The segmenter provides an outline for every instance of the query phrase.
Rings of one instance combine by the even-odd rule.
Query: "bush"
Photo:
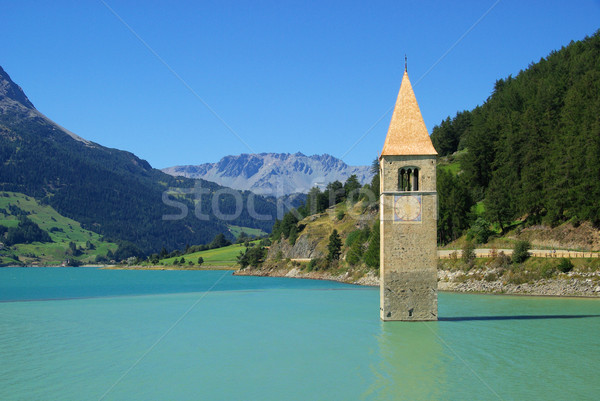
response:
[[[147,258],[148,262],[155,265],[159,264],[160,259],[158,254],[155,253],[151,255]]]
[[[469,267],[469,268],[473,267],[475,260],[476,257],[474,244],[472,242],[468,241],[467,241],[463,247],[462,250],[462,255],[461,257],[465,265]]]
[[[348,234],[346,238],[345,245],[349,247],[352,246],[353,243],[358,240],[362,237],[362,230],[358,229],[357,229],[355,230],[354,230],[349,233]]]
[[[573,270],[574,266],[570,259],[562,258],[558,266],[557,265],[558,270],[559,270],[564,273],[568,273],[569,271]]]
[[[600,258],[589,258],[587,259],[586,259],[584,264],[579,267],[579,270],[584,271],[591,272],[600,270]]]
[[[484,276],[484,280],[488,282],[492,282],[497,280],[498,279],[498,275],[496,273],[490,272]]]
[[[526,273],[522,271],[509,271],[505,274],[504,278],[505,278],[507,283],[518,285],[523,284],[529,281],[529,280]]]
[[[496,256],[492,258],[488,265],[491,269],[496,269],[500,275],[506,271],[510,266],[511,262],[511,258],[503,252],[501,250]]]
[[[315,259],[311,259],[307,266],[307,271],[320,270],[327,270],[330,266],[330,264],[327,259],[321,258],[313,258]]]
[[[555,270],[554,266],[550,263],[546,262],[547,263],[543,263],[539,269],[540,275],[541,277],[546,279],[550,278],[554,275],[555,271]]]
[[[350,248],[347,253],[346,257],[346,261],[351,265],[357,265],[360,261],[362,257],[363,253],[363,245],[360,241],[355,241]]]
[[[75,259],[69,258],[64,262],[65,266],[72,267],[78,267],[82,265],[83,264],[79,261]]]
[[[528,259],[530,255],[529,256],[529,251],[531,248],[531,244],[527,241],[517,241],[514,248],[512,257],[513,263],[521,263]]]
[[[267,253],[267,249],[263,247],[258,246],[256,247],[247,248],[244,252],[240,251],[240,253],[237,258],[238,263],[241,267],[243,269],[249,266],[256,267],[263,263]]]
[[[483,244],[487,243],[489,238],[493,233],[490,229],[490,223],[480,216],[471,227],[468,231],[467,236],[468,240],[474,239],[476,243]]]
[[[352,231],[347,235],[345,243],[346,247],[351,247],[355,241],[359,241],[361,244],[367,242],[369,239],[371,234],[371,230],[369,226],[366,226],[362,229],[357,229]]]

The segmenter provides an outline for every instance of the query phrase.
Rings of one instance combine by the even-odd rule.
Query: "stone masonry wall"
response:
[[[381,236],[381,261],[380,265],[381,283],[381,319],[386,320],[437,320],[437,314],[437,196],[435,192],[435,156],[384,156],[381,161],[382,171],[381,183],[382,193],[380,202]],[[413,196],[420,200],[420,216],[412,221],[402,221],[395,217],[395,199],[400,196]],[[398,169],[414,167],[419,168],[419,191],[398,192]]]

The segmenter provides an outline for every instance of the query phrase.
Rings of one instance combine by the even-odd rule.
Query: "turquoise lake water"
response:
[[[394,400],[599,400],[600,386],[597,376],[600,366],[600,300],[494,296],[439,293],[440,321],[423,323],[380,322],[378,289],[321,281],[275,278],[237,277],[223,271],[125,271],[88,268],[0,268],[0,400]]]

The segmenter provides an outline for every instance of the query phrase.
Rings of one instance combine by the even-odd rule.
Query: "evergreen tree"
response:
[[[323,195],[321,191],[318,187],[314,187],[310,189],[307,195],[304,208],[304,215],[306,216],[318,213],[322,213],[326,208],[322,208],[322,199]]]
[[[210,249],[214,249],[223,247],[231,245],[231,242],[224,237],[226,236],[222,233],[220,233],[215,236],[213,240],[209,245]]]
[[[163,259],[167,257],[168,253],[164,246],[163,246],[159,254],[159,258],[162,259]]]
[[[359,241],[354,241],[350,247],[349,248],[346,257],[346,261],[351,265],[356,265],[360,262],[363,255],[363,244]]]
[[[270,237],[272,241],[278,241],[281,237],[281,221],[277,219],[276,219],[271,232]]]
[[[379,220],[376,220],[371,230],[368,247],[364,255],[364,260],[366,265],[373,268],[379,268],[380,264],[380,227]]]
[[[461,148],[461,136],[468,135],[467,132],[469,130],[471,123],[471,113],[468,111],[463,111],[456,114],[456,116],[452,119],[449,117],[438,126],[435,126],[432,132],[431,137],[432,142],[437,151],[440,156],[446,156],[452,154]]]
[[[437,174],[437,190],[439,202],[438,231],[438,242],[444,244],[452,241],[461,236],[464,231],[469,227],[470,219],[470,211],[473,205],[472,199],[466,183],[460,177],[456,177],[443,169],[439,168]]]
[[[339,236],[338,232],[335,228],[329,238],[328,248],[328,255],[327,257],[328,261],[338,260],[340,256],[341,252],[342,243],[340,235]]]
[[[376,203],[379,201],[380,191],[380,178],[379,159],[374,159],[371,165],[371,173],[374,175],[371,181],[370,188],[372,192],[372,201]]]
[[[345,199],[345,192],[344,187],[341,182],[336,180],[337,181],[332,182],[328,184],[324,193],[328,202],[327,208],[333,206],[341,202]]]
[[[344,185],[345,198],[354,203],[358,198],[361,185],[356,175],[352,174],[346,181]]]
[[[466,114],[460,113],[452,120],[448,119],[433,130],[432,139],[441,155],[449,154],[462,146],[468,150],[459,158],[464,177],[476,202],[485,199],[486,219],[499,224],[503,230],[515,218],[526,216],[530,223],[559,224],[569,220],[576,224],[585,219],[600,227],[600,155],[600,95],[600,30],[592,36],[578,42],[574,42],[534,64],[514,77],[496,80],[492,94],[483,105]]]
[[[298,230],[296,225],[293,225],[290,229],[289,236],[288,238],[289,242],[292,246],[295,245],[296,241],[298,237]]]
[[[298,217],[297,219],[296,214],[291,211],[284,215],[283,219],[280,226],[280,229],[282,233],[284,238],[288,239],[292,230],[293,229],[297,229]]]
[[[511,195],[503,185],[499,181],[501,180],[496,180],[491,182],[486,193],[485,208],[485,214],[487,219],[498,224],[501,230],[502,234],[504,234],[506,228],[511,222],[514,215],[514,209],[511,203]]]

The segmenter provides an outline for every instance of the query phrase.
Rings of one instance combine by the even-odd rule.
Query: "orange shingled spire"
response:
[[[383,149],[380,156],[391,155],[438,155],[432,143],[424,122],[414,93],[408,77],[407,71],[405,69],[400,89],[384,145]]]

